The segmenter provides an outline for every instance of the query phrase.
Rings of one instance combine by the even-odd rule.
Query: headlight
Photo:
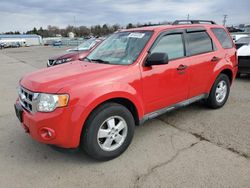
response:
[[[50,112],[54,111],[57,107],[62,107],[67,106],[69,98],[69,95],[65,94],[59,95],[52,94],[48,94],[40,93],[37,99],[38,99],[37,107],[37,111],[44,112]]]
[[[68,62],[72,60],[72,58],[63,58],[65,59],[60,59],[55,62],[58,64],[60,64]]]
[[[68,59],[64,59],[63,58],[64,62],[68,62],[72,60],[72,58],[66,58]]]

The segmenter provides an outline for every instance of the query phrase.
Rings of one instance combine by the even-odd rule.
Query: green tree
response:
[[[129,23],[126,27],[126,29],[135,28],[135,26],[131,23]]]
[[[32,33],[33,34],[38,34],[38,32],[36,28],[37,27],[34,27]]]

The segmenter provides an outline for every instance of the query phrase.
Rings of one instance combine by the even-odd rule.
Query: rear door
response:
[[[151,48],[149,52],[150,54],[155,53],[168,53],[169,59],[169,63],[162,65],[156,65],[149,67],[142,66],[142,74],[143,94],[143,98],[145,106],[146,113],[152,112],[171,105],[187,99],[189,78],[188,77],[188,70],[185,63],[185,50],[183,40],[183,30],[177,32],[173,32],[169,31],[160,35],[156,40]]]
[[[191,98],[208,92],[205,90],[207,90],[209,82],[213,73],[213,68],[218,60],[219,60],[217,56],[216,57],[215,47],[211,38],[208,34],[206,30],[203,28],[198,28],[194,29],[187,29],[187,31],[185,34],[185,40],[186,46],[187,56],[186,60],[189,67],[190,75],[190,86],[189,91],[188,98]]]

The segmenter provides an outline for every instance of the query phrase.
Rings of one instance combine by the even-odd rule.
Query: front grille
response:
[[[239,56],[239,58],[238,56],[239,60],[246,60],[247,61],[248,60],[250,64],[250,56]]]
[[[20,87],[19,90],[19,100],[23,108],[30,112],[33,112],[34,111],[33,106],[34,93],[22,87]]]
[[[53,66],[54,65],[56,60],[50,59],[48,61],[48,67]]]

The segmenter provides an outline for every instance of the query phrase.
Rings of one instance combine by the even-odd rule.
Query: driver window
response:
[[[169,35],[163,36],[153,48],[151,51],[151,53],[167,53],[169,58],[169,60],[174,59],[181,58],[179,57],[184,57],[184,47],[182,38],[182,34],[171,34],[173,35]]]

